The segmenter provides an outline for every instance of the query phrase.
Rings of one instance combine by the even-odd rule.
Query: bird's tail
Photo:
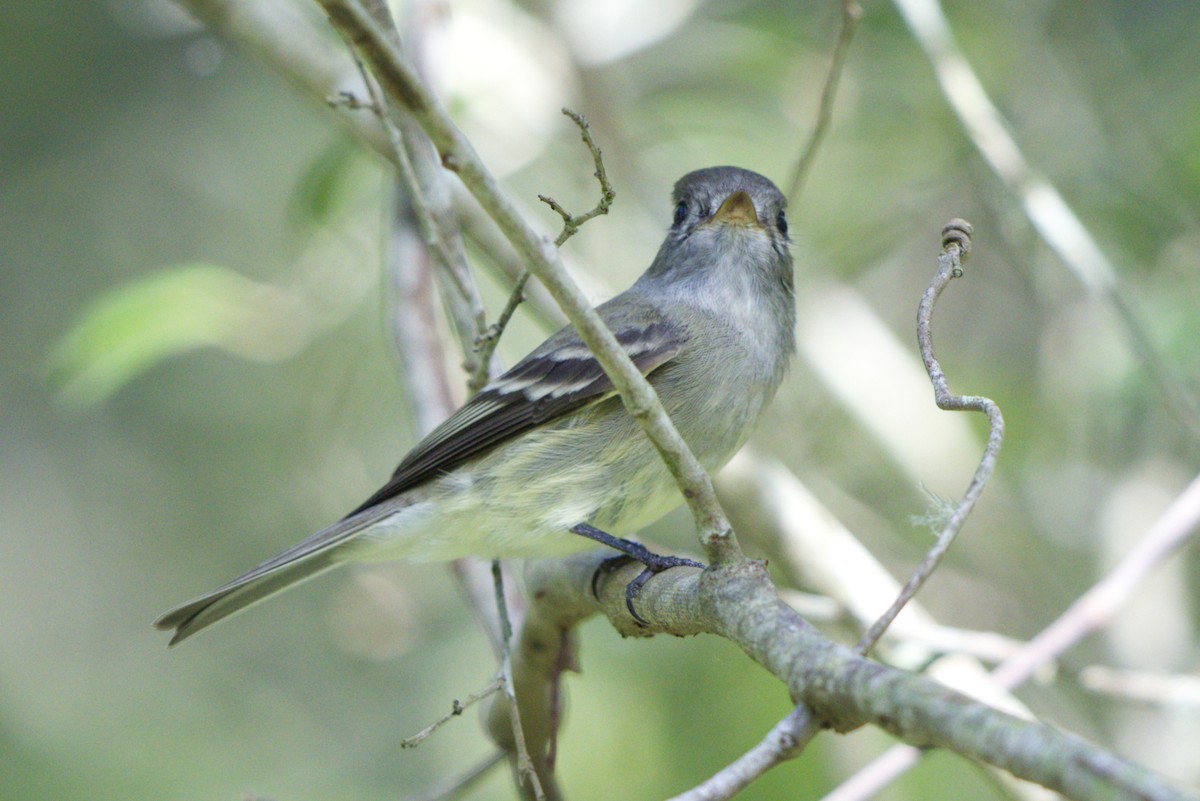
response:
[[[342,561],[335,556],[338,550],[357,534],[380,520],[380,508],[375,507],[345,519],[321,531],[220,587],[161,616],[154,624],[157,629],[175,632],[169,644],[173,646],[195,633],[266,598],[328,570]]]

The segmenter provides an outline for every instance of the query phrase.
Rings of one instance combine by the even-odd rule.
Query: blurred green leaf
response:
[[[66,402],[84,406],[105,400],[133,378],[167,358],[207,346],[227,344],[252,310],[248,301],[259,285],[224,267],[207,264],[180,264],[110,292],[98,298],[59,342],[50,359],[50,378]]]
[[[329,223],[348,207],[363,176],[358,169],[360,147],[347,137],[339,137],[321,152],[302,173],[288,202],[288,217],[297,228],[304,229],[318,227]]]

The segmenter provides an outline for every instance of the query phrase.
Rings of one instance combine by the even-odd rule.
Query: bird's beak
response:
[[[737,191],[729,196],[721,205],[714,215],[706,223],[710,225],[728,225],[740,227],[762,227],[758,219],[753,202],[748,194],[744,191]]]

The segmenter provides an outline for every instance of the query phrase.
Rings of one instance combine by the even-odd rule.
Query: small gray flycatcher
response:
[[[219,588],[162,616],[154,625],[174,632],[171,644],[280,591],[345,562],[403,559],[418,561],[555,555],[577,550],[598,539],[648,565],[641,581],[658,570],[692,561],[655,555],[625,538],[683,502],[678,486],[647,437],[626,411],[606,374],[571,326],[563,328],[469,401],[407,454],[387,484],[346,517]],[[653,387],[684,440],[707,470],[716,471],[739,449],[779,386],[794,351],[794,284],[783,193],[765,177],[736,167],[712,167],[687,174],[674,185],[674,221],[653,263],[631,288],[598,307],[597,312]]]

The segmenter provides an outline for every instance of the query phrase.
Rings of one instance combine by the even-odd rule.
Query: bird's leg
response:
[[[620,567],[632,560],[641,563],[646,569],[626,585],[626,606],[636,621],[642,624],[647,623],[635,610],[633,602],[643,585],[656,574],[672,567],[685,566],[704,568],[703,564],[687,558],[656,554],[640,544],[627,539],[616,537],[585,523],[580,523],[571,528],[571,532],[588,538],[619,551],[620,555],[604,560],[593,575],[593,594],[598,594],[596,583],[599,577]]]

